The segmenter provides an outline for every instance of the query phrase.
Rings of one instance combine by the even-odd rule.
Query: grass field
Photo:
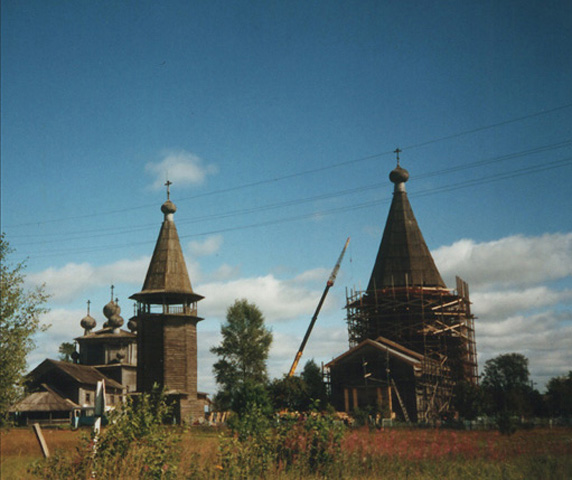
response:
[[[460,478],[499,479],[572,479],[572,429],[557,428],[551,429],[522,430],[511,436],[504,436],[495,431],[464,431],[429,429],[407,429],[403,428],[370,432],[366,429],[349,431],[343,436],[340,462],[329,476],[320,476],[315,478],[359,478],[456,479]],[[178,478],[196,478],[189,472],[194,471],[202,478],[228,478],[220,466],[219,449],[220,431],[200,429],[188,431],[174,429],[172,434],[181,436],[181,457]],[[31,462],[41,458],[41,452],[32,429],[16,428],[0,431],[1,456],[0,471],[2,480],[35,478],[26,473]],[[71,452],[81,443],[82,431],[44,429],[44,435],[51,452],[59,450]],[[287,472],[277,468],[268,478],[302,478],[299,472]]]

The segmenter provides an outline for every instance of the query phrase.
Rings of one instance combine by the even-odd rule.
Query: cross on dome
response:
[[[400,161],[400,159],[399,154],[403,151],[399,148],[396,148],[396,150],[394,150],[395,155],[396,154],[397,164],[399,167]]]
[[[167,200],[170,200],[170,185],[172,185],[172,183],[171,181],[167,179],[166,183],[164,184],[167,188]]]

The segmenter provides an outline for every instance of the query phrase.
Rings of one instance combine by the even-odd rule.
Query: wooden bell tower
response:
[[[167,200],[161,207],[164,218],[142,290],[130,297],[137,302],[137,349],[138,353],[137,372],[137,392],[150,392],[155,384],[164,388],[170,401],[175,407],[175,415],[179,423],[191,422],[204,414],[197,400],[197,323],[203,319],[197,316],[197,302],[205,297],[193,292],[177,231],[173,218],[176,208],[170,199],[169,187],[172,183],[167,181]]]

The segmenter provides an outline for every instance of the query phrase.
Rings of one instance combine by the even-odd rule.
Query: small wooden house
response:
[[[27,387],[32,393],[25,398],[11,409],[15,417],[25,419],[26,422],[34,418],[42,420],[46,423],[50,420],[70,419],[71,412],[75,409],[85,409],[94,406],[96,389],[98,381],[105,380],[107,404],[111,406],[121,403],[124,389],[122,385],[104,375],[94,367],[49,359],[46,359],[26,376]]]
[[[81,407],[67,398],[61,395],[45,384],[40,384],[36,392],[32,393],[19,402],[10,409],[15,421],[19,425],[28,425],[34,423],[46,424],[71,423],[75,411],[79,411]]]

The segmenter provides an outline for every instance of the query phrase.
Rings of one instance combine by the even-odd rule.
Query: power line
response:
[[[564,105],[551,109],[542,111],[505,121],[481,127],[451,135],[438,138],[439,139],[430,140],[402,148],[402,150],[407,149],[411,149],[423,147],[438,142],[460,137],[461,136],[471,134],[514,123],[524,120],[556,112],[572,107],[572,103]]]
[[[336,198],[379,188],[384,186],[388,182],[376,182],[376,183],[330,193],[296,199],[265,205],[194,217],[177,219],[177,224],[181,225],[216,220],[283,208],[328,199]],[[572,140],[566,140],[558,143],[536,147],[518,152],[494,157],[465,164],[419,174],[414,177],[418,179],[427,178],[435,176],[442,176],[448,174],[491,164],[495,164],[533,154],[559,149],[572,145]],[[112,228],[104,229],[109,233],[102,233],[101,229],[70,232],[62,232],[51,236],[66,237],[62,239],[44,240],[21,243],[20,246],[41,245],[52,243],[60,243],[67,240],[71,241],[86,238],[87,234],[91,238],[97,238],[129,234],[141,231],[146,231],[156,224],[148,224],[138,226],[119,228]]]
[[[393,150],[386,151],[337,163],[330,165],[306,170],[272,178],[244,184],[185,197],[179,197],[179,202],[231,192],[286,180],[354,164],[393,154]],[[522,121],[528,119],[546,115],[572,107],[572,103],[570,103],[550,109],[492,124],[456,133],[451,135],[440,137],[416,144],[403,146],[401,150],[413,149],[475,133]],[[4,228],[16,228],[28,226],[36,226],[86,218],[92,218],[105,215],[109,215],[148,208],[155,204],[146,204],[137,206],[94,213],[60,218],[35,222],[29,222],[6,226]]]
[[[563,167],[572,164],[572,156],[564,159],[532,166],[493,176],[489,176],[425,190],[408,195],[413,198],[438,194],[460,189],[491,183]],[[390,201],[390,197],[379,200],[374,200],[362,203],[288,217],[249,224],[229,227],[180,236],[180,238],[193,238],[235,231],[250,229],[302,220],[341,213],[376,206]],[[152,240],[100,246],[55,251],[34,255],[40,258],[82,253],[86,253],[151,244]]]

